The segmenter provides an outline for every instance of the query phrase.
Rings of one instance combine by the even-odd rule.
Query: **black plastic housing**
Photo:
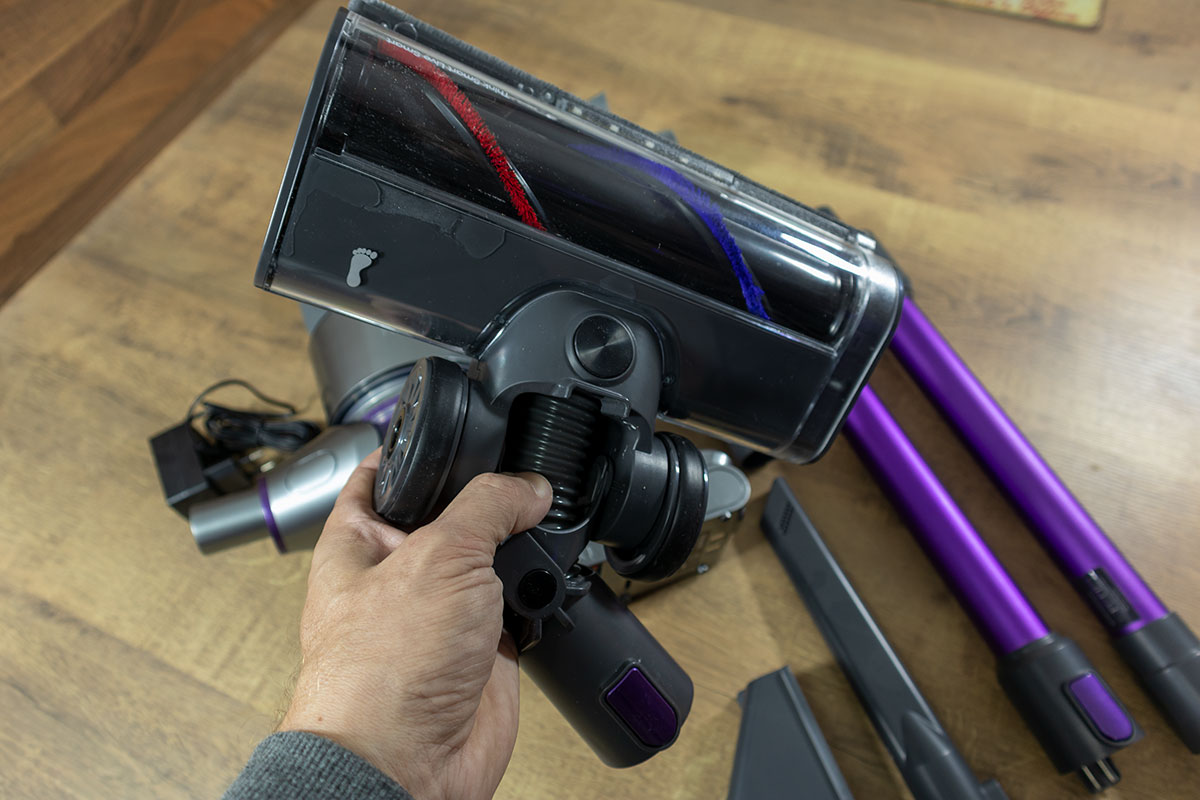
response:
[[[505,625],[520,653],[523,668],[599,757],[612,767],[632,766],[673,744],[690,708],[693,687],[685,672],[595,574],[575,563],[589,540],[606,544],[610,564],[624,575],[657,579],[672,573],[689,555],[703,522],[707,498],[707,472],[703,456],[689,440],[652,429],[665,354],[646,320],[581,292],[564,289],[541,294],[519,308],[464,372],[460,365],[439,357],[422,358],[412,368],[388,426],[375,488],[375,509],[389,522],[410,529],[429,521],[476,475],[489,472],[538,472],[549,480],[554,494],[550,513],[533,529],[511,536],[497,549],[493,566],[503,586]],[[621,334],[600,344],[583,335],[598,330]],[[615,341],[618,358],[603,353]]]
[[[1134,671],[1191,752],[1200,755],[1200,640],[1177,614],[1171,613],[1115,640],[1114,645]]]
[[[251,481],[231,456],[206,459],[202,453],[209,446],[189,423],[182,423],[159,433],[148,439],[166,501],[175,511],[186,517],[191,506],[198,502],[248,487]]]
[[[807,800],[854,800],[852,795],[793,673],[787,666],[753,680],[739,696],[743,711],[727,800],[775,800],[783,797],[802,796]]]
[[[1115,784],[1121,777],[1108,757],[1143,737],[1143,732],[1076,644],[1067,638],[1052,633],[1000,658],[998,665],[999,682],[1060,773],[1076,772],[1090,791],[1099,792]],[[1095,691],[1100,703],[1091,705],[1071,690],[1081,682],[1088,682]]]
[[[628,609],[621,605],[607,585],[590,572],[576,579],[582,582],[577,593],[569,592],[559,611],[542,622],[541,643],[522,653],[520,665],[606,765],[626,768],[642,762],[673,744],[690,710],[693,697],[693,685],[686,673]],[[639,703],[620,705],[610,699],[618,684],[635,669],[646,685]]]

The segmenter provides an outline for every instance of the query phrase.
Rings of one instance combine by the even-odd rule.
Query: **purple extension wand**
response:
[[[1112,636],[1119,653],[1129,663],[1191,751],[1200,754],[1200,640],[1176,614],[1171,614],[922,312],[910,297],[906,299],[892,345],[896,355],[1024,516],[1063,572],[1091,605]]]
[[[848,416],[845,428],[847,436],[910,523],[912,529],[943,576],[955,591],[997,656],[1000,683],[1060,773],[1075,771],[1093,793],[1114,785],[1121,777],[1108,756],[1141,737],[1142,732],[1073,641],[1050,631],[873,391],[867,386]]]

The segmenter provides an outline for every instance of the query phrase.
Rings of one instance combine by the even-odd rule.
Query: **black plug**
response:
[[[211,446],[189,423],[185,422],[164,430],[150,438],[149,442],[166,501],[173,509],[186,518],[189,509],[194,503],[248,487],[251,481],[233,455],[205,456],[212,450]]]

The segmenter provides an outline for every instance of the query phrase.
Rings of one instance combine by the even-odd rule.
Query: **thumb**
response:
[[[379,562],[403,541],[405,534],[389,525],[374,512],[373,493],[381,451],[377,449],[364,459],[354,471],[341,491],[314,550],[313,567],[350,571],[359,570]]]
[[[552,487],[545,478],[535,473],[507,474],[485,473],[472,479],[434,522],[412,536],[437,532],[438,537],[452,536],[457,544],[468,545],[491,556],[499,544],[512,534],[532,528],[546,516],[552,501]]]

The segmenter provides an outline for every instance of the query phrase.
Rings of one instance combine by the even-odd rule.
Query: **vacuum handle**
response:
[[[690,710],[694,688],[688,675],[628,609],[621,605],[609,587],[595,573],[583,576],[587,591],[567,597],[560,609],[542,621],[540,641],[521,654],[521,666],[603,762],[612,767],[634,766],[672,745]]]

